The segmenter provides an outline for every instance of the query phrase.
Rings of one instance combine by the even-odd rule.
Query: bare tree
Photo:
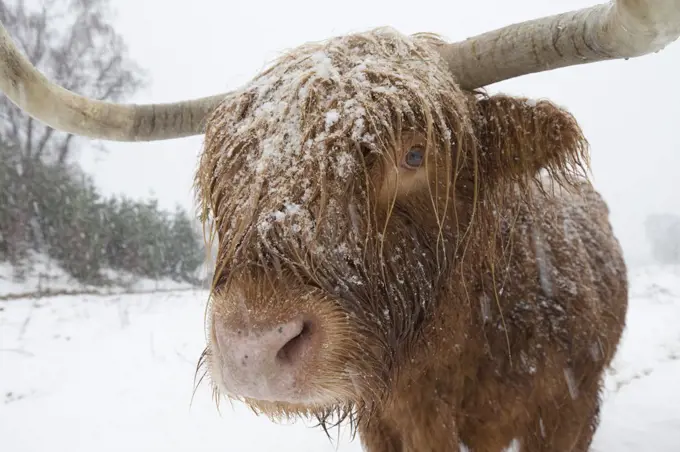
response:
[[[125,44],[110,22],[112,15],[108,0],[0,0],[0,21],[29,61],[69,90],[101,100],[119,101],[131,95],[144,84],[145,74],[128,56]],[[42,187],[41,184],[57,182],[43,176],[45,165],[57,165],[70,172],[78,169],[69,162],[81,142],[79,137],[49,127],[29,116],[3,95],[0,100],[0,176],[4,179],[0,185],[4,194],[0,199],[0,248],[0,257],[8,258],[19,270],[29,248],[40,248],[43,232],[40,226],[40,218],[45,215],[38,206],[44,204],[45,194],[59,190],[59,187]],[[91,148],[93,143],[82,142]]]
[[[36,8],[28,6],[36,3],[23,0],[0,0],[0,21],[32,64],[41,69],[51,79],[56,81],[69,90],[100,100],[119,101],[131,95],[145,83],[145,73],[126,55],[127,49],[121,37],[106,19],[112,17],[108,0],[41,0]],[[30,171],[33,162],[40,160],[63,164],[71,157],[77,145],[77,139],[72,135],[57,131],[40,123],[20,110],[3,95],[0,99],[0,133],[6,142],[10,143],[21,152],[23,171]]]

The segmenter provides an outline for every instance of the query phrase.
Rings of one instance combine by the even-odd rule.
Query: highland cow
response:
[[[216,395],[238,399],[274,419],[302,416],[316,417],[322,426],[345,420],[358,430],[367,451],[457,451],[462,444],[473,452],[497,452],[515,442],[525,451],[587,451],[598,423],[603,374],[615,354],[625,323],[628,293],[625,261],[610,224],[607,205],[588,180],[588,145],[574,117],[554,103],[501,95],[489,96],[477,87],[513,76],[590,61],[639,55],[658,49],[679,35],[680,13],[672,1],[653,5],[625,1],[506,28],[459,44],[447,44],[431,33],[406,36],[386,27],[297,47],[239,90],[211,98],[164,106],[122,106],[86,101],[45,81],[0,34],[0,56],[8,63],[0,78],[0,87],[23,109],[52,126],[84,135],[123,140],[152,140],[205,132],[205,144],[194,184],[204,220],[213,223],[218,252],[207,318],[208,343],[199,363],[211,377]],[[533,49],[506,53],[522,30],[535,32]]]
[[[354,417],[368,450],[456,450],[460,441],[475,451],[499,451],[517,436],[524,450],[586,450],[596,425],[602,372],[615,352],[624,325],[627,302],[626,272],[621,250],[609,227],[607,207],[583,176],[586,141],[571,115],[549,102],[462,92],[433,49],[440,44],[431,36],[406,37],[386,28],[297,48],[241,90],[228,95],[208,120],[204,151],[197,176],[198,200],[217,221],[218,255],[209,320],[210,343],[204,357],[217,392],[238,397],[259,411],[274,416],[313,414],[324,424],[335,414]]]

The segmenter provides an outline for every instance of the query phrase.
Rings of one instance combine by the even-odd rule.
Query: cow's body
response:
[[[537,191],[534,207],[521,209],[513,228],[508,227],[517,211],[506,212],[502,221],[508,225],[502,241],[507,250],[497,264],[495,278],[489,273],[472,276],[468,294],[455,289],[463,283],[455,278],[448,296],[441,302],[441,311],[414,351],[413,358],[391,390],[389,398],[375,425],[363,432],[368,451],[457,451],[458,440],[475,452],[500,452],[516,438],[523,452],[587,451],[598,421],[602,371],[611,361],[622,333],[627,305],[627,278],[622,253],[609,225],[607,207],[589,183],[582,183],[579,193],[567,193],[563,190],[542,194]],[[450,318],[461,318],[460,328],[451,329]]]

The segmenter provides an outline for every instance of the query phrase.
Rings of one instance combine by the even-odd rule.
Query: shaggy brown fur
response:
[[[301,312],[314,313],[323,329],[323,349],[305,366],[304,401],[273,403],[227,394],[274,418],[315,415],[323,424],[349,416],[368,451],[457,451],[461,442],[475,452],[499,452],[516,438],[524,451],[587,451],[597,424],[601,379],[616,350],[624,326],[627,303],[627,275],[621,251],[610,227],[607,207],[585,177],[587,143],[573,117],[550,102],[461,92],[433,48],[441,42],[432,35],[404,36],[385,28],[296,48],[238,92],[228,96],[210,119],[195,185],[205,218],[213,217],[219,244],[213,294],[208,312],[210,342],[201,361],[209,369],[217,395],[221,394],[221,363],[212,327],[217,322],[237,326],[236,304],[245,305],[256,325],[273,325]],[[425,163],[418,169],[404,168],[404,155],[415,145],[425,148]]]

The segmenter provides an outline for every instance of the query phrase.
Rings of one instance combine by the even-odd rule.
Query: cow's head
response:
[[[372,406],[380,401],[429,317],[438,313],[437,300],[468,245],[470,253],[488,257],[495,249],[492,237],[499,222],[473,221],[500,207],[503,197],[546,167],[563,176],[568,163],[579,164],[584,142],[573,118],[550,103],[503,97],[488,98],[461,90],[436,49],[442,43],[431,35],[408,37],[387,28],[299,47],[241,89],[228,95],[207,121],[205,147],[197,177],[198,200],[213,219],[219,243],[213,295],[208,318],[209,342],[205,358],[218,391],[233,395],[270,414],[312,412],[322,417],[327,409]]]
[[[436,315],[440,292],[466,254],[479,264],[493,256],[498,222],[488,221],[512,194],[545,169],[564,182],[581,166],[586,144],[572,116],[552,104],[500,96],[489,98],[474,88],[527,73],[606,59],[636,56],[658,50],[680,34],[680,14],[676,0],[620,1],[582,11],[512,26],[451,45],[432,35],[405,36],[387,28],[345,36],[295,49],[238,91],[177,104],[126,106],[88,100],[49,83],[18,51],[0,27],[0,88],[21,108],[54,128],[86,136],[125,141],[165,139],[205,132],[206,141],[195,183],[204,219],[212,218],[219,246],[208,320],[209,341],[203,356],[218,392],[242,399],[270,415],[315,414],[323,420],[333,409],[349,412],[378,404],[430,316]]]

